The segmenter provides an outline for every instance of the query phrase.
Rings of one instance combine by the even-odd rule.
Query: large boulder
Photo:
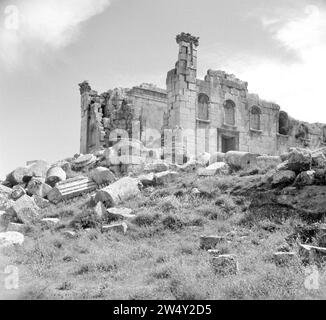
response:
[[[317,173],[313,170],[308,170],[310,171],[305,171],[300,173],[296,178],[294,185],[299,186],[313,185],[315,181],[315,173]]]
[[[14,203],[15,202],[11,199],[11,195],[13,190],[10,188],[0,185],[0,210],[6,210],[10,208]]]
[[[26,175],[30,177],[30,178],[35,177],[40,177],[45,178],[47,172],[50,167],[50,166],[47,162],[42,160],[37,160],[39,161],[35,161],[28,166],[28,171],[30,172]]]
[[[260,156],[258,157],[257,158],[257,164],[258,168],[263,170],[276,168],[278,165],[282,163],[282,161],[280,157],[278,156]]]
[[[96,184],[100,186],[103,185],[107,185],[114,182],[115,181],[115,177],[114,175],[110,170],[110,169],[103,167],[97,167],[90,172],[89,176]]]
[[[285,186],[291,184],[295,181],[296,177],[296,173],[293,171],[289,170],[286,170],[282,171],[278,171],[275,173],[274,174],[272,180],[272,185],[275,186]]]
[[[106,207],[113,207],[124,201],[136,196],[140,194],[140,190],[141,184],[139,180],[134,178],[129,177],[125,177],[120,179],[112,184],[96,192],[95,197],[95,201],[96,203],[101,201]]]
[[[216,152],[212,154],[211,154],[209,162],[210,165],[217,162],[225,162],[225,155],[227,154],[220,152]]]
[[[310,151],[305,149],[293,148],[290,153],[288,161],[288,169],[297,172],[295,173],[299,173],[303,171],[308,171],[311,169],[312,161],[312,157]]]
[[[227,151],[225,158],[225,162],[232,168],[230,169],[237,170],[244,169],[257,168],[257,157],[260,155],[247,152],[233,151],[229,151],[228,153]]]
[[[213,176],[219,174],[228,174],[229,172],[229,166],[224,162],[216,162],[212,164],[205,168],[199,168],[198,171],[198,175],[201,176]]]
[[[18,219],[24,223],[29,223],[33,222],[38,219],[39,215],[39,208],[36,204],[32,198],[27,195],[24,195],[16,201],[14,203],[12,207],[12,209],[16,215]]]
[[[42,198],[45,198],[52,189],[52,187],[45,183],[43,179],[41,179],[33,177],[30,181],[27,186],[27,192],[30,196],[35,195],[36,195]]]
[[[7,175],[6,180],[13,186],[24,183],[24,181],[23,181],[25,176],[29,175],[29,171],[27,167],[19,167],[17,168]]]
[[[60,182],[61,181],[65,181],[67,177],[66,173],[62,167],[57,166],[53,166],[55,167],[51,167],[47,172],[46,177],[46,183],[52,187],[55,187],[56,183]]]

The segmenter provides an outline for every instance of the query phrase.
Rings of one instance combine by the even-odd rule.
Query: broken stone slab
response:
[[[213,249],[215,248],[217,244],[224,243],[226,242],[226,238],[221,236],[201,236],[200,239],[200,248],[206,250]]]
[[[0,248],[2,248],[14,245],[22,245],[24,241],[24,235],[18,232],[12,231],[8,231],[6,232],[1,232],[0,235]]]
[[[153,186],[154,186],[156,181],[155,182],[155,177],[154,173],[148,173],[150,174],[140,175],[138,178],[144,187]]]
[[[39,217],[39,208],[36,204],[32,198],[27,195],[25,195],[20,198],[14,202],[14,204],[12,208],[15,213],[16,214],[18,219],[24,223],[31,223],[38,219]]]
[[[274,262],[280,265],[288,263],[292,261],[296,258],[296,253],[294,252],[285,252],[281,251],[283,252],[275,252],[273,255]]]
[[[21,185],[17,185],[12,188],[11,198],[14,200],[18,200],[21,197],[26,194],[26,192],[23,186]]]
[[[211,154],[209,162],[210,165],[217,162],[225,162],[225,155],[227,154],[220,152],[216,152],[212,154]]]
[[[285,170],[283,171],[277,171],[273,176],[272,181],[272,185],[276,187],[277,186],[281,185],[283,186],[292,184],[295,181],[296,177],[296,173],[293,171],[289,170]]]
[[[162,185],[170,183],[176,180],[179,176],[180,175],[176,172],[170,171],[164,171],[166,172],[162,172],[155,174],[155,180],[157,185]]]
[[[136,214],[132,214],[133,210],[129,208],[118,208],[115,207],[107,209],[108,214],[108,218],[111,220],[126,219],[134,218]]]
[[[107,207],[113,207],[124,201],[136,196],[140,194],[140,190],[141,184],[139,180],[134,178],[129,177],[125,177],[120,179],[112,184],[96,192],[95,197],[95,202],[101,202]]]
[[[315,181],[315,171],[313,170],[308,170],[310,171],[305,171],[300,173],[296,178],[294,182],[294,185],[297,186],[302,186],[313,185]]]
[[[198,155],[196,161],[197,159],[197,163],[201,166],[205,166],[204,167],[208,166],[210,161],[211,155],[211,154],[206,152]]]
[[[48,200],[41,197],[37,195],[33,195],[32,198],[38,207],[42,209],[46,208],[50,206],[50,202]]]
[[[42,198],[45,198],[52,189],[52,187],[42,181],[44,181],[44,179],[40,179],[36,177],[33,177],[30,181],[27,186],[27,192],[30,196],[35,195],[36,195]]]
[[[61,201],[76,197],[85,193],[89,193],[97,189],[97,184],[92,180],[87,177],[80,176],[78,177],[72,178],[58,183],[47,195],[48,200],[53,203],[56,204]]]
[[[258,156],[257,159],[257,164],[258,168],[262,170],[273,169],[277,167],[278,165],[282,163],[282,161],[280,157],[278,156]]]
[[[41,223],[45,224],[46,226],[51,227],[59,223],[60,221],[60,219],[56,218],[43,218],[42,220],[41,218]]]
[[[163,162],[152,162],[154,163],[149,163],[145,164],[144,171],[147,172],[152,172],[157,173],[167,171],[169,170],[169,165],[167,163]]]
[[[305,149],[293,148],[290,153],[288,161],[288,169],[293,171],[297,173],[299,173],[303,171],[309,171],[311,168],[312,162],[312,158],[311,153],[307,150]]]
[[[81,155],[76,159],[73,161],[73,167],[76,169],[82,169],[91,165],[95,164],[95,163],[97,160],[96,156],[95,156],[92,154],[87,154],[85,155]]]
[[[228,254],[224,254],[226,255],[221,255],[217,257],[213,257],[211,260],[211,264],[215,273],[222,276],[233,275],[237,274],[239,270],[238,265],[237,257],[236,255]]]
[[[62,168],[58,166],[53,166],[55,167],[51,167],[47,172],[46,177],[46,183],[52,187],[56,187],[55,186],[58,182],[65,181],[67,177],[66,173]]]
[[[225,162],[234,170],[246,169],[253,168],[257,168],[257,157],[260,155],[247,152],[233,151],[229,151],[228,153],[227,151],[225,158]]]
[[[205,168],[199,168],[198,171],[198,175],[201,176],[213,176],[219,174],[228,174],[229,170],[229,166],[224,162],[216,162],[212,164]]]
[[[115,181],[115,177],[113,173],[112,173],[110,169],[103,167],[97,167],[90,172],[89,176],[98,186],[107,185],[112,183]]]
[[[19,223],[10,222],[7,227],[6,231],[11,231],[18,232],[23,234],[25,230],[24,231],[25,227],[25,224]]]
[[[103,234],[105,232],[114,231],[119,232],[125,234],[126,234],[128,227],[126,223],[124,222],[120,223],[119,223],[107,225],[103,225],[102,228],[102,230]]]

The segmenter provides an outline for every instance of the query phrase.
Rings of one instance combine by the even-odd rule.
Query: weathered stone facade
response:
[[[119,88],[100,94],[93,90],[86,81],[80,84],[81,100],[81,142],[80,149],[81,153],[89,153],[104,147],[108,147],[121,138],[134,138],[144,142],[151,147],[161,139],[160,135],[165,138],[165,147],[172,145],[173,150],[178,150],[182,153],[197,154],[204,152],[226,152],[232,150],[244,151],[261,154],[276,155],[284,153],[291,147],[302,147],[315,149],[326,146],[326,125],[320,124],[310,124],[292,119],[277,104],[260,99],[258,95],[248,93],[248,83],[222,71],[208,70],[204,80],[197,79],[197,49],[199,42],[198,38],[189,34],[181,33],[176,39],[179,46],[178,59],[174,68],[167,73],[166,90],[158,88],[154,85],[144,84],[128,89]]]

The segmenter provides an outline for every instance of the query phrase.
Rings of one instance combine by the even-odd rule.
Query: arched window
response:
[[[209,113],[208,109],[209,99],[207,95],[203,94],[199,94],[198,99],[198,118],[202,120],[209,120]]]
[[[287,113],[283,111],[282,110],[279,114],[279,133],[283,135],[288,135],[289,131],[289,122]]]
[[[224,104],[224,122],[225,124],[234,126],[235,124],[235,103],[231,100],[226,100]]]
[[[250,128],[256,130],[261,130],[261,126],[260,121],[261,111],[259,107],[255,106],[254,105],[251,109],[250,116]]]

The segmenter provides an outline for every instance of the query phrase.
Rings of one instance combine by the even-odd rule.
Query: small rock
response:
[[[12,190],[11,197],[13,200],[17,200],[21,197],[26,194],[26,192],[24,188],[20,185],[15,185],[17,186],[14,186]]]
[[[102,202],[98,202],[95,207],[94,210],[95,213],[97,218],[101,220],[107,217],[107,210]]]
[[[191,192],[191,194],[197,196],[201,194],[200,190],[197,188],[193,188]]]
[[[18,232],[12,231],[7,231],[9,232],[4,232],[0,233],[0,248],[9,247],[7,246],[15,245],[19,245],[23,244],[24,240],[24,235]]]
[[[107,232],[113,230],[117,232],[120,232],[124,234],[127,232],[127,228],[128,228],[126,223],[124,222],[120,223],[107,225],[103,225],[102,228],[102,232]]]
[[[110,169],[103,167],[97,167],[91,171],[89,176],[96,184],[100,186],[103,185],[107,185],[112,183],[115,181],[115,177],[113,173],[112,173]]]
[[[297,177],[294,183],[295,186],[300,186],[313,185],[315,180],[315,171],[313,170],[308,170],[310,171],[305,171],[300,173]]]
[[[51,226],[58,224],[60,221],[60,219],[56,218],[44,218],[40,221],[50,227]]]
[[[70,230],[66,230],[61,233],[67,238],[72,239],[78,238],[77,237],[77,233],[74,231]]]
[[[179,175],[177,172],[170,171],[167,171],[163,172],[155,174],[155,180],[157,185],[161,185],[173,182]]]
[[[109,219],[115,220],[120,219],[128,219],[136,217],[134,216],[136,215],[132,214],[132,209],[126,208],[117,208],[114,207],[112,208],[107,209]]]
[[[215,248],[217,244],[226,242],[226,238],[225,237],[217,236],[201,236],[200,239],[200,248],[206,250],[213,249]]]
[[[199,168],[198,171],[198,175],[201,176],[213,176],[219,174],[228,174],[229,172],[229,167],[226,163],[222,162],[218,162],[214,163],[205,168]]]
[[[220,275],[222,276],[233,275],[237,274],[239,269],[236,255],[226,254],[228,255],[221,255],[217,257],[213,257],[211,261],[211,263],[215,273]]]

